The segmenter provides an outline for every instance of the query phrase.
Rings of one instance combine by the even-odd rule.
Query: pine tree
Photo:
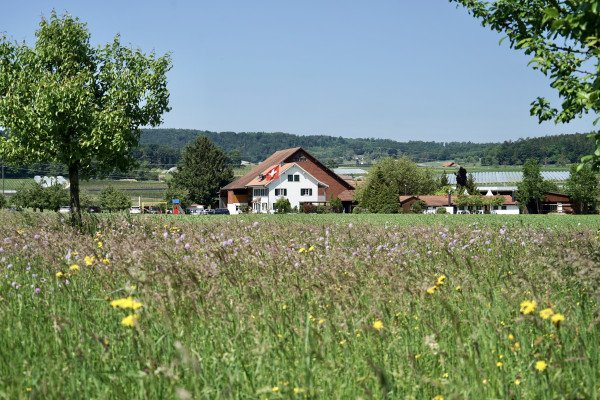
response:
[[[196,140],[185,148],[180,162],[177,167],[177,172],[173,175],[172,184],[175,188],[179,188],[187,190],[189,194],[189,199],[194,202],[205,205],[215,205],[219,189],[232,181],[234,177],[232,169],[228,162],[228,157],[220,148],[215,145],[205,136],[199,136]]]

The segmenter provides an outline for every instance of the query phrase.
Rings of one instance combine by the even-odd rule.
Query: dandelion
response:
[[[508,338],[508,340],[512,342],[512,341],[516,340],[515,339],[513,335],[514,334],[509,334],[507,338]]]
[[[97,247],[100,249],[104,248],[103,247],[103,242],[99,241],[97,243]]]
[[[532,301],[526,300],[520,303],[520,312],[524,315],[528,315],[534,312],[537,306],[537,305],[536,301]]]
[[[551,322],[556,326],[560,326],[560,323],[565,320],[565,316],[563,314],[557,313],[558,314],[554,314],[551,318]]]
[[[535,369],[541,372],[542,372],[547,368],[547,364],[545,361],[541,360],[535,363]]]
[[[315,250],[315,247],[311,245],[308,249],[309,252],[311,252]]]
[[[86,256],[85,255],[84,260],[86,266],[92,266],[95,261],[95,257],[93,256]]]
[[[80,267],[76,264],[74,264],[69,267],[69,270],[75,272],[80,271]]]
[[[517,386],[521,384],[521,380],[518,378],[514,380],[514,384],[517,385]]]
[[[435,292],[438,288],[437,286],[433,286],[429,288],[428,288],[426,292],[431,295],[435,293]]]
[[[384,325],[382,321],[378,319],[374,321],[372,327],[377,331],[379,331],[383,329]]]
[[[140,308],[143,306],[141,302],[135,301],[130,295],[130,297],[118,299],[114,300],[110,303],[113,308],[122,308],[126,309],[129,308],[135,310]]]
[[[443,285],[445,284],[446,276],[444,275],[442,275],[438,277],[436,285],[439,286]]]
[[[503,362],[498,361],[497,363],[496,361],[496,365],[499,369],[500,368],[503,366]]]
[[[279,387],[277,386],[273,386],[275,387],[272,387],[271,391],[274,393],[280,392],[279,391]]]
[[[58,273],[57,271],[55,275],[56,277],[57,278],[62,278],[64,275],[64,273],[60,271]]]
[[[304,247],[303,247],[299,249],[298,252],[298,253],[302,253],[306,252],[306,248]]]
[[[104,265],[108,265],[110,264],[110,260],[108,258],[104,258],[103,257],[102,262]]]
[[[131,314],[126,317],[125,317],[121,320],[121,324],[126,327],[133,327],[136,323],[139,317],[139,316],[135,314]]]
[[[552,309],[551,308],[548,308],[544,309],[539,312],[540,317],[545,320],[548,319],[553,316],[554,313]]]

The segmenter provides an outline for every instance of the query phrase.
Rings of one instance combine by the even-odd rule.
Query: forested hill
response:
[[[320,135],[304,136],[278,132],[269,133],[261,132],[216,132],[180,129],[149,129],[142,132],[139,154],[143,160],[146,153],[152,153],[156,156],[168,151],[170,158],[198,136],[203,134],[227,152],[248,161],[257,162],[262,160],[279,149],[293,147],[303,147],[321,160],[341,163],[359,159],[368,162],[387,156],[406,155],[418,162],[449,160],[473,162],[481,159],[483,164],[521,164],[528,158],[536,158],[545,163],[577,163],[583,155],[590,154],[594,147],[593,141],[584,134],[571,134],[522,139],[513,142],[491,143],[455,142],[444,143],[419,141],[399,142],[388,139],[360,139],[336,137]]]

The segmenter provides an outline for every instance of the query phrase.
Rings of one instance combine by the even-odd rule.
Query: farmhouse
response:
[[[325,204],[333,198],[339,198],[342,202],[345,212],[350,212],[351,205],[354,197],[354,187],[321,163],[301,147],[296,147],[277,151],[245,175],[222,188],[220,192],[220,207],[229,209],[231,214],[238,214],[242,210],[249,207],[254,213],[272,213],[274,204],[281,197],[287,198],[290,202],[291,206],[300,208],[304,204]]]
[[[420,201],[424,203],[423,213],[436,213],[438,209],[445,209],[447,213],[452,214],[460,213],[479,214],[487,213],[498,214],[519,214],[519,208],[517,204],[510,195],[484,196],[453,196],[449,194],[447,195],[425,195],[419,196],[415,195],[405,196],[400,196],[400,204],[402,211],[408,213],[416,202]]]

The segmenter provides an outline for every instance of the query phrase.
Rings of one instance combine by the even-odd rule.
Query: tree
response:
[[[598,177],[591,167],[587,165],[579,170],[573,165],[570,170],[570,176],[565,184],[566,191],[575,207],[575,211],[578,213],[590,213],[595,211],[600,193],[600,188],[598,180]]]
[[[167,203],[167,207],[172,207],[172,202],[175,198],[180,201],[180,205],[183,209],[187,209],[192,202],[189,198],[189,192],[185,189],[173,186],[170,181],[168,187],[165,193],[165,199]]]
[[[53,11],[48,19],[43,18],[37,31],[35,44],[32,48],[23,43],[10,42],[5,36],[0,37],[0,125],[6,129],[0,139],[0,156],[17,164],[57,162],[69,168],[71,220],[74,225],[81,224],[79,181],[95,173],[126,169],[133,163],[132,150],[138,144],[141,126],[155,126],[161,123],[161,115],[169,110],[166,74],[171,66],[169,54],[158,58],[154,53],[147,55],[138,50],[122,46],[118,34],[110,44],[100,47],[92,47],[86,25],[68,14],[60,17]]]
[[[531,114],[538,117],[539,122],[553,120],[557,123],[565,123],[590,112],[600,114],[600,22],[600,10],[597,0],[579,0],[575,1],[559,0],[509,0],[495,1],[473,0],[450,0],[466,7],[473,16],[481,20],[484,26],[506,34],[511,47],[523,51],[532,57],[530,64],[551,79],[551,85],[557,92],[562,101],[560,109],[554,108],[548,100],[539,97],[531,103]],[[600,169],[600,132],[591,135],[595,140],[596,151],[590,155],[583,157],[582,161],[589,162],[595,170]]]
[[[234,177],[232,168],[228,164],[226,154],[209,140],[204,136],[199,136],[194,142],[187,146],[184,150],[179,164],[171,182],[174,187],[185,189],[189,192],[189,199],[194,202],[205,205],[211,205],[215,204],[219,189],[232,181]]]
[[[440,178],[440,186],[442,187],[449,186],[449,183],[448,176],[445,170],[444,170]]]
[[[41,200],[44,202],[44,208],[57,212],[59,211],[60,207],[65,206],[69,201],[69,195],[66,189],[61,185],[53,185],[43,189],[43,196]]]
[[[529,213],[536,214],[540,213],[540,204],[543,200],[546,189],[545,181],[541,175],[539,162],[535,159],[528,159],[523,166],[523,176],[521,181],[517,185],[516,200],[522,205],[526,207]]]
[[[476,185],[474,177],[472,173],[469,173],[467,179],[465,186],[464,186],[467,192],[471,195],[478,194],[478,189]]]
[[[464,191],[464,189],[467,184],[467,170],[463,167],[461,165],[457,173],[455,174],[456,178],[456,183],[458,191],[460,192]]]
[[[100,206],[104,209],[109,210],[109,212],[123,210],[127,209],[131,207],[131,198],[122,191],[118,190],[111,186],[108,186],[101,191],[99,198]]]

